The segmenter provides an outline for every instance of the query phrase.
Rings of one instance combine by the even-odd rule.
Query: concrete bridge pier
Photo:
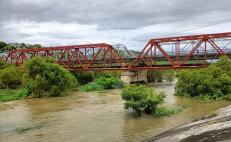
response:
[[[143,82],[147,82],[147,72],[146,70],[144,71],[125,71],[121,73],[121,80],[126,84],[136,83]]]

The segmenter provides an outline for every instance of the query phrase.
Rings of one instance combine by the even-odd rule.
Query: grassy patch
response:
[[[162,106],[157,108],[154,114],[155,116],[160,117],[164,116],[168,116],[179,113],[180,112],[189,107],[188,105],[182,105],[184,106],[179,106],[172,108],[167,108]]]
[[[0,101],[8,101],[19,100],[23,99],[28,96],[28,90],[23,88],[19,88],[21,89],[0,89]]]
[[[97,78],[94,82],[89,82],[91,83],[85,84],[86,85],[80,87],[80,91],[84,92],[93,91],[101,91],[105,89],[123,88],[121,87],[123,87],[123,82],[117,77],[101,77]]]
[[[95,91],[100,91],[104,89],[103,86],[95,82],[90,82],[92,83],[89,83],[85,85],[80,87],[80,91],[84,92]]]

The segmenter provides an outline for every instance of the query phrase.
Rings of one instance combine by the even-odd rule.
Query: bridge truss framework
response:
[[[48,47],[40,48],[20,49],[11,51],[7,53],[3,58],[5,61],[19,65],[35,56],[50,57],[54,57],[57,63],[62,65],[66,68],[72,70],[132,70],[165,69],[190,68],[206,67],[210,62],[219,58],[219,56],[224,55],[231,56],[231,32],[226,33],[209,34],[175,37],[152,39],[150,39],[141,52],[130,51],[126,47],[122,46],[113,46],[105,43],[93,44],[78,45],[64,46]]]

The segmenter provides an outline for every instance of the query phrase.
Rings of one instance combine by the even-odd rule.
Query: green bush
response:
[[[123,100],[125,100],[125,109],[127,109],[131,108],[137,115],[141,115],[141,112],[145,112],[147,114],[154,114],[158,105],[164,102],[165,95],[162,93],[161,93],[158,95],[154,94],[154,92],[152,88],[142,85],[129,85],[124,88],[122,93],[121,95]]]
[[[104,89],[102,85],[100,85],[95,82],[91,82],[85,85],[80,87],[80,91],[84,92],[93,91],[100,91]]]
[[[86,84],[93,81],[94,79],[94,73],[92,72],[72,72],[74,76],[75,76],[78,81],[78,83],[82,85],[85,84]]]
[[[113,77],[119,78],[118,77],[120,76],[121,72],[122,71],[98,71],[100,72],[95,72],[96,79],[102,77],[108,78]]]
[[[154,115],[158,117],[165,116],[167,116],[179,113],[180,112],[189,107],[188,105],[185,105],[181,106],[177,106],[172,108],[168,108],[161,106],[163,107],[158,107],[156,110]]]
[[[0,59],[0,69],[3,69],[7,67],[11,66],[11,65]]]
[[[15,50],[17,48],[15,46],[11,45],[7,44],[9,45],[7,45],[4,47],[4,51],[8,51]]]
[[[148,82],[162,82],[163,80],[163,72],[162,71],[158,71],[154,70],[156,71],[149,70],[148,72],[147,70],[147,78]]]
[[[166,70],[168,71],[164,71],[164,75],[163,75],[166,80],[169,81],[169,82],[174,80],[175,76],[175,71],[173,70]]]
[[[102,86],[103,86],[104,89],[120,88],[124,87],[123,86],[123,83],[119,78],[115,77],[111,77],[107,78],[105,77],[101,77],[97,79],[96,78],[96,83]]]
[[[98,91],[102,90],[107,89],[122,88],[123,86],[123,82],[117,77],[104,77],[102,76],[98,78],[94,81],[96,82],[92,82],[85,85],[81,87],[80,88],[81,91]]]
[[[77,82],[74,76],[60,65],[56,64],[53,59],[49,58],[36,57],[24,63],[24,79],[27,85],[26,84],[27,87],[31,92],[32,97],[39,97],[58,96],[65,95],[66,91],[71,88],[76,87],[77,83]]]
[[[230,72],[231,64],[230,60],[226,57],[222,57],[221,59],[207,68],[195,70],[184,70],[179,72],[178,75],[178,80],[176,84],[176,95],[185,96],[197,97],[202,99],[203,100],[207,101],[211,99],[213,100],[217,100],[221,98],[226,98],[225,96],[229,94],[231,94],[231,76]]]
[[[6,67],[2,69],[0,69],[0,87],[1,89],[6,88],[12,88],[10,89],[17,88],[21,83],[21,76],[19,71],[17,67],[15,66],[8,66],[10,67]]]

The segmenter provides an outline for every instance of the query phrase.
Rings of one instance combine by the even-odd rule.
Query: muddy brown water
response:
[[[63,97],[39,99],[31,99],[0,103],[0,142],[32,142],[36,141],[41,142],[99,142],[109,141],[111,142],[136,141],[141,141],[181,124],[188,122],[205,114],[210,113],[222,107],[226,106],[230,103],[221,101],[212,103],[203,103],[194,99],[188,99],[174,96],[174,84],[149,84],[158,92],[163,91],[167,94],[165,105],[171,106],[187,104],[191,107],[182,112],[172,116],[159,118],[152,116],[135,117],[130,111],[124,110],[122,100],[120,94],[123,90],[118,89],[101,92],[88,92],[90,93],[73,92],[69,97]]]

